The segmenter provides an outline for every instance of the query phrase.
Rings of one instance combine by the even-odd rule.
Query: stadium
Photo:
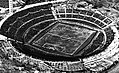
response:
[[[62,63],[67,62],[69,68],[66,68],[60,69],[56,67],[56,69],[66,71],[72,71],[83,70],[83,65],[88,68],[95,71],[96,69],[92,69],[94,68],[92,64],[93,62],[95,65],[94,61],[98,62],[97,64],[101,65],[102,68],[100,68],[96,67],[98,70],[102,69],[102,70],[106,68],[111,66],[113,63],[109,61],[106,60],[113,55],[117,52],[118,52],[118,42],[119,34],[117,29],[115,25],[116,25],[114,21],[110,18],[98,12],[91,10],[89,10],[84,8],[80,8],[79,9],[78,4],[71,5],[73,4],[66,5],[66,3],[65,2],[51,1],[52,2],[48,2],[33,4],[20,9],[14,13],[9,15],[4,19],[1,21],[0,34],[1,34],[7,37],[9,42],[9,45],[13,47],[19,52],[24,54],[27,56],[31,56],[36,59],[39,59],[43,61],[47,64],[51,64],[51,65],[56,62]],[[81,69],[70,69],[69,65],[71,61],[73,63],[77,62],[79,64],[80,68]],[[105,63],[109,65],[110,66],[105,66],[101,64]],[[107,53],[111,53],[112,54],[107,54]],[[114,51],[109,51],[112,50]]]

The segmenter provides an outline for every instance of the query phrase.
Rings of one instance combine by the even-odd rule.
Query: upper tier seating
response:
[[[98,13],[94,13],[93,17],[97,18],[101,20],[104,20],[106,17]]]
[[[94,13],[95,12],[89,11],[88,10],[86,14],[90,16],[92,16]]]
[[[85,10],[80,10],[80,14],[86,15],[87,13],[87,11]]]
[[[109,24],[113,22],[108,18],[103,21],[107,24]]]
[[[1,28],[1,31],[5,32],[6,30],[2,29],[3,26],[3,28],[6,27],[6,29],[7,29],[6,25],[7,26],[9,27],[12,23],[16,21],[17,18],[18,20],[18,17],[22,17],[26,15],[31,12],[35,12],[39,11],[43,9],[50,9],[51,5],[52,4],[46,4],[48,5],[43,5],[29,8],[21,11],[17,12],[11,16],[5,21]]]
[[[73,11],[73,9],[66,9],[66,13],[72,13]]]
[[[52,12],[50,8],[50,4],[46,5],[43,5],[29,8],[21,11],[17,12],[8,18],[3,24],[0,30],[2,32],[0,33],[10,38],[15,39],[21,41],[23,41],[23,38],[22,37],[24,33],[27,29],[35,24],[46,20],[53,19],[54,19],[54,15],[53,17]]]
[[[104,28],[102,27],[107,26],[105,24],[100,21],[95,19],[95,18],[81,15],[71,14],[60,14],[59,20],[60,19],[65,20],[66,19],[69,18],[67,19],[76,18],[71,20],[81,20],[84,21],[84,20],[90,22],[99,27]],[[64,19],[62,18],[66,18]],[[78,22],[79,21],[77,21],[77,22]],[[92,26],[93,26],[93,25],[92,24]]]
[[[83,19],[91,22],[96,24],[102,28],[111,23],[113,22],[108,18],[106,19],[107,18],[103,15],[98,13],[95,13],[91,11],[84,10],[72,9],[63,9],[62,11],[58,10],[59,11],[55,14],[59,17],[58,18],[62,19],[60,18],[70,18]],[[104,23],[103,21],[104,19]]]

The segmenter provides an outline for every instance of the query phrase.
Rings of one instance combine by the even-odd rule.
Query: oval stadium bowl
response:
[[[54,61],[77,61],[80,59],[88,58],[88,57],[99,54],[100,53],[103,51],[111,44],[115,37],[115,33],[111,26],[109,25],[113,24],[112,20],[109,18],[101,14],[91,11],[85,9],[71,8],[65,7],[61,7],[53,3],[56,3],[54,2],[50,2],[48,3],[31,5],[19,10],[2,21],[1,27],[0,29],[0,33],[5,36],[9,38],[12,46],[16,48],[18,51],[23,53],[29,56],[43,60]]]

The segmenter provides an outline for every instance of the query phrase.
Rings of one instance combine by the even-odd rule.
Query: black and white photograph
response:
[[[119,0],[0,0],[0,73],[119,73]]]

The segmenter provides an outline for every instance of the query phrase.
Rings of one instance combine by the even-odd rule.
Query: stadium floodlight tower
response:
[[[9,14],[13,14],[13,0],[9,0]]]

